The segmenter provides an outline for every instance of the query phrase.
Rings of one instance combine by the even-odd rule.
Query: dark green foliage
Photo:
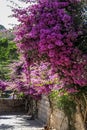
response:
[[[71,95],[70,97],[67,93],[63,95],[59,96],[59,92],[57,91],[53,91],[50,95],[51,100],[54,108],[57,108],[61,110],[65,113],[65,117],[66,115],[68,119],[68,123],[69,129],[67,130],[75,130],[74,123],[74,114],[76,111],[76,105]]]
[[[8,66],[4,65],[0,65],[0,79],[5,80],[9,80],[10,76],[9,77],[10,68]]]
[[[0,25],[0,30],[6,30],[6,28],[2,25]]]
[[[72,99],[67,95],[62,95],[64,96],[59,97],[57,101],[57,104],[58,108],[59,108],[64,111],[65,114],[68,118],[68,123],[69,129],[67,130],[75,130],[74,123],[74,116],[73,118],[75,111],[76,113],[76,105]]]
[[[8,64],[12,62],[12,61],[17,59],[18,57],[17,50],[16,46],[14,42],[10,41],[6,38],[1,38],[0,41],[0,63],[3,64]]]
[[[9,75],[10,71],[9,64],[15,61],[16,60],[18,60],[18,57],[16,45],[13,41],[10,41],[6,38],[1,38],[0,41],[0,79],[5,80],[9,80],[10,76]]]
[[[85,54],[87,54],[87,32],[85,35],[85,32],[83,36],[82,34],[78,39],[78,41],[74,44]]]
[[[62,111],[63,109],[66,115],[70,115],[74,113],[76,109],[75,108],[75,104],[71,98],[67,95],[62,95],[64,96],[58,97],[57,102],[58,109],[59,107]]]
[[[75,43],[76,46],[85,54],[87,54],[87,5],[84,1],[82,4],[76,7],[76,15],[74,17],[75,22],[74,20],[75,24],[75,26],[78,26],[79,28],[79,33],[81,29],[81,36],[80,34],[76,42]]]

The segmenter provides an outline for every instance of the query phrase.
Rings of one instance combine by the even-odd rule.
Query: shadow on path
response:
[[[11,125],[9,125],[1,124],[0,126],[0,130],[7,130],[11,128],[11,129],[15,128]]]
[[[12,115],[0,115],[0,130],[42,130],[43,129],[42,124],[43,123],[38,120],[30,120],[30,116],[21,114],[17,115],[19,114],[16,114]]]

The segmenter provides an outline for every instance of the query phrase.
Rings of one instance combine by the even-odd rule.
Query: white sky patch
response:
[[[13,14],[12,13],[10,6],[9,8],[8,5],[11,6],[13,6],[12,3],[8,2],[10,1],[4,0],[0,0],[0,24],[3,25],[8,29],[14,27],[12,25],[18,24],[17,19],[15,18],[8,17]],[[23,2],[19,2],[18,0],[14,0],[14,2],[18,4],[18,5],[22,7],[26,7],[27,5]]]

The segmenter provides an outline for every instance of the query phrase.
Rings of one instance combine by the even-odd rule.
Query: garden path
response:
[[[30,118],[28,115],[16,114],[18,115],[14,114],[13,114],[11,115],[0,115],[0,130],[42,130],[43,128],[42,127],[42,123],[40,121],[36,120],[30,120]]]

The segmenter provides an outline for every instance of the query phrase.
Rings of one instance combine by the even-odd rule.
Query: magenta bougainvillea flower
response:
[[[8,83],[2,80],[0,80],[0,90],[3,91],[7,88],[5,87],[8,87]]]
[[[74,46],[74,42],[78,39],[79,33],[79,28],[75,28],[73,20],[72,13],[70,13],[68,8],[72,6],[72,4],[76,4],[80,1],[76,0],[68,0],[64,2],[62,2],[59,0],[39,0],[30,6],[24,9],[15,9],[14,12],[14,16],[17,17],[17,18],[20,23],[16,30],[16,37],[15,39],[17,43],[17,45],[24,58],[24,68],[26,76],[27,82],[28,84],[30,81],[30,72],[31,74],[30,66],[37,62],[38,64],[43,61],[43,59],[49,62],[50,63],[53,70],[53,72],[58,74],[58,79],[63,83],[63,87],[60,87],[63,89],[67,91],[72,93],[76,92],[79,87],[83,87],[87,85],[87,69],[86,64],[87,66],[87,60],[86,56],[84,56],[80,50]],[[45,85],[47,86],[39,87],[38,93],[42,93],[46,91],[46,88],[49,93],[49,90],[53,89],[54,88],[48,89],[51,85]],[[70,8],[70,11],[72,11],[72,8]]]

